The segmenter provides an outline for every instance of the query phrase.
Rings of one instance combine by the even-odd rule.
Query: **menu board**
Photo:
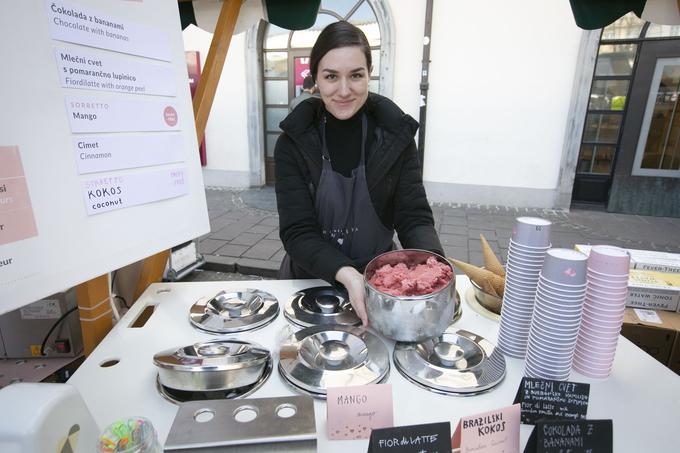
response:
[[[0,122],[2,129],[0,136],[0,314],[205,234],[209,226],[177,4],[163,0],[125,1],[91,0],[29,0],[13,3],[0,14],[0,34],[7,45],[0,47],[0,58],[5,68],[0,74]]]

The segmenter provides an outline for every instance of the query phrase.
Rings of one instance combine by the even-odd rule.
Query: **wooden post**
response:
[[[203,140],[205,129],[218,84],[241,6],[241,0],[224,0],[210,48],[194,98],[193,105],[196,125],[197,141],[199,145]],[[83,334],[84,352],[87,356],[112,328],[112,318],[109,297],[109,284],[108,276],[104,275],[77,286],[77,295],[80,312],[81,327]],[[158,282],[162,277],[170,251],[166,250],[150,257],[144,261],[133,299],[131,303],[135,302],[151,283]]]
[[[241,0],[224,0],[210,47],[193,100],[193,106],[196,125],[197,139],[199,144],[203,141],[205,129],[225,60],[241,6]]]
[[[83,336],[84,354],[88,356],[112,328],[112,309],[110,303],[109,278],[108,275],[104,275],[83,283],[76,287],[76,292],[80,317],[81,328]]]

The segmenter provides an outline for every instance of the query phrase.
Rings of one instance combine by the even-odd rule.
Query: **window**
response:
[[[665,39],[680,36],[680,26],[670,26],[651,24],[640,19],[631,12],[605,28],[602,32],[586,116],[577,166],[576,174],[610,175],[613,169],[615,155],[618,149],[627,106],[627,100],[641,42],[647,39]],[[640,140],[641,146],[647,145],[645,150],[638,150],[633,174],[651,175],[663,171],[676,171],[680,174],[680,116],[676,109],[680,76],[680,63],[668,65],[655,78],[658,94],[653,88],[647,108],[654,110],[649,117],[655,119],[644,123],[640,138],[649,136],[648,141]]]

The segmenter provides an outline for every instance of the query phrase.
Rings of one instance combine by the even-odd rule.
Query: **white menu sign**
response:
[[[0,45],[0,62],[7,63],[0,72],[0,264],[0,315],[210,232],[182,35],[177,1],[161,0],[21,0],[1,3],[5,7],[0,14],[0,34],[7,45]]]
[[[78,135],[73,138],[73,149],[80,174],[92,173],[164,164],[184,161],[183,143],[181,133],[164,133],[141,135],[106,135],[86,136]]]
[[[131,100],[124,98],[89,96],[66,96],[66,107],[72,133],[114,132],[163,131],[181,130],[181,124],[175,101],[150,99],[140,100]]]
[[[150,26],[146,26],[90,8],[86,8],[81,5],[61,1],[45,0],[49,25],[53,39],[105,49],[167,61],[171,61],[171,54],[167,34],[161,30]]]
[[[55,48],[55,56],[62,87],[123,92],[134,94],[141,94],[175,96],[177,89],[172,67],[166,64],[153,63],[146,60],[116,57],[110,54],[101,52],[96,54],[78,49]]]
[[[88,215],[92,215],[109,211],[181,196],[188,193],[188,180],[186,167],[175,168],[127,174],[111,174],[84,180],[82,184],[84,198]]]

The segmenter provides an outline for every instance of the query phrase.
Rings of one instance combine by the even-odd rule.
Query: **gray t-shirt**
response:
[[[313,97],[315,96],[306,91],[303,91],[300,95],[291,100],[289,106],[289,111],[292,111],[298,104],[306,99]]]

